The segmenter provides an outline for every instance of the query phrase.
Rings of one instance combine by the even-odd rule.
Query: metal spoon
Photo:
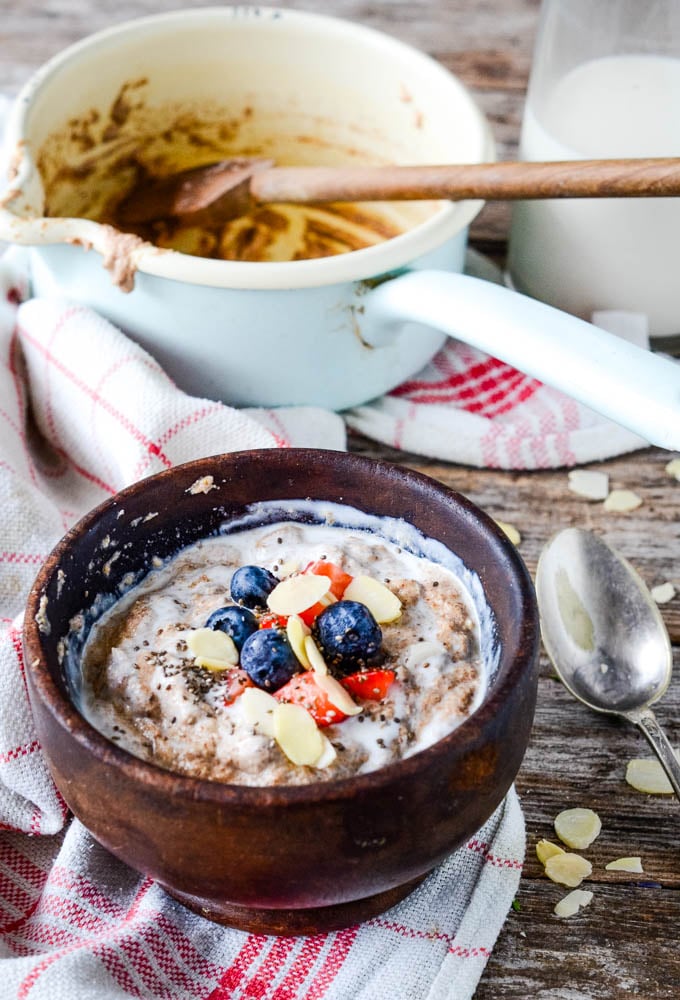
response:
[[[536,586],[543,642],[561,680],[573,695],[593,710],[622,716],[637,725],[650,744],[666,772],[676,795],[680,800],[680,765],[650,706],[665,693],[671,678],[672,658],[669,638],[660,613],[645,584],[631,565],[597,536],[587,530],[568,528],[555,535],[544,548],[538,563]]]

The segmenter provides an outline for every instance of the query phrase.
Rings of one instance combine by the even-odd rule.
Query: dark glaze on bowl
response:
[[[37,730],[56,783],[70,808],[103,846],[137,870],[153,877],[180,901],[210,919],[251,931],[290,934],[312,933],[353,924],[391,907],[483,824],[504,797],[521,764],[532,724],[537,684],[538,617],[530,578],[517,552],[493,521],[467,500],[433,480],[403,468],[339,452],[285,449],[244,452],[202,459],[143,480],[111,498],[83,518],[54,549],[38,575],[28,601],[24,638],[28,684]],[[126,574],[149,568],[151,555],[165,556],[209,533],[253,501],[307,498],[341,502],[379,516],[402,517],[455,552],[480,578],[497,623],[501,649],[498,668],[480,708],[457,729],[429,749],[377,771],[319,785],[264,787],[224,785],[176,775],[136,758],[109,742],[88,724],[73,705],[58,649],[71,621],[98,592],[114,592]],[[190,487],[204,476],[212,476],[217,489],[192,494]]]

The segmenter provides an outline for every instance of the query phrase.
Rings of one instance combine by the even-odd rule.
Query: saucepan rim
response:
[[[364,280],[401,270],[464,230],[483,207],[483,201],[443,202],[441,208],[433,215],[407,231],[378,244],[331,257],[286,262],[246,262],[201,258],[144,244],[131,251],[136,271],[193,285],[245,289],[296,289]],[[255,9],[243,7],[220,7],[168,12],[130,20],[90,35],[56,54],[34,74],[17,96],[9,115],[5,137],[15,175],[0,200],[3,238],[22,244],[79,243],[106,255],[110,238],[109,228],[89,219],[32,217],[26,193],[37,167],[27,143],[27,123],[33,104],[65,66],[99,48],[103,50],[125,42],[126,37],[146,30],[150,35],[166,26],[222,22],[227,18],[255,21]],[[487,119],[459,78],[425,53],[381,31],[337,17],[282,8],[257,8],[257,17],[265,19],[283,18],[298,28],[332,32],[385,47],[403,55],[405,66],[411,63],[430,73],[438,86],[447,88],[471,113],[477,133],[474,139],[479,161],[495,160],[495,145]]]

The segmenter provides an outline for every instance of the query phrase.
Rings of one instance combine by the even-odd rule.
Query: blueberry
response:
[[[231,597],[236,603],[252,609],[265,607],[267,598],[279,582],[276,576],[262,567],[247,565],[236,570],[231,581]]]
[[[367,607],[359,602],[347,600],[342,600],[328,606],[315,620],[312,631],[315,640],[320,648],[329,667],[334,674],[341,677],[365,668],[374,660],[380,649],[383,636],[380,627]]]
[[[209,617],[206,622],[206,627],[216,630],[221,630],[231,637],[238,650],[240,651],[246,639],[258,629],[258,620],[252,612],[240,606],[232,605],[217,609]]]
[[[270,690],[276,690],[288,682],[299,669],[299,663],[291,647],[284,630],[271,628],[260,630],[252,634],[245,642],[241,651],[240,665],[257,686]]]

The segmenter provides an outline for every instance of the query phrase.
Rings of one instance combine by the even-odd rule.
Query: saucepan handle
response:
[[[406,321],[434,327],[511,365],[570,396],[658,446],[680,451],[680,365],[633,345],[574,316],[496,284],[462,274],[425,270],[411,272],[380,284],[363,301],[362,339],[377,347],[392,340]]]

